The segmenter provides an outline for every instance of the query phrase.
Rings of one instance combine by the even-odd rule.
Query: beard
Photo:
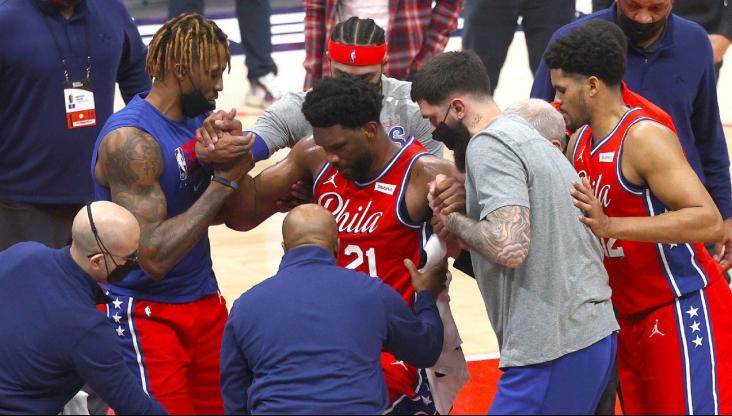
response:
[[[460,123],[455,127],[451,127],[443,122],[433,131],[433,138],[438,141],[444,143],[446,147],[454,152],[454,161],[457,169],[461,172],[465,173],[466,155],[468,144],[471,138],[471,135],[467,127]]]
[[[455,166],[461,173],[465,173],[466,169],[466,160],[467,148],[471,137],[466,128],[465,129],[466,135],[464,139],[459,140],[455,142],[455,148],[453,149]]]
[[[373,163],[373,156],[368,152],[364,152],[362,156],[357,159],[351,167],[344,167],[336,165],[334,166],[347,180],[354,182],[365,182],[370,179],[368,175]]]

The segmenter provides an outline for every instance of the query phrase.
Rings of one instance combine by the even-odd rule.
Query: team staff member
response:
[[[583,211],[580,218],[602,241],[605,252],[605,264],[613,291],[612,299],[620,325],[618,366],[624,411],[630,414],[727,414],[732,407],[732,357],[725,353],[730,347],[732,295],[719,268],[700,242],[717,240],[723,232],[722,220],[711,198],[687,162],[673,132],[640,108],[629,109],[622,100],[620,84],[625,68],[625,57],[622,50],[610,42],[612,30],[620,30],[609,21],[596,25],[586,25],[557,40],[545,56],[557,93],[557,100],[570,128],[579,129],[570,142],[567,153],[583,181],[574,185],[575,205]]]
[[[72,229],[73,241],[70,247],[52,249],[35,242],[18,243],[0,254],[0,331],[4,338],[0,348],[3,363],[0,367],[0,414],[58,414],[85,382],[119,414],[160,414],[166,411],[145,393],[123,362],[116,339],[122,327],[113,328],[96,309],[96,304],[109,301],[97,283],[109,283],[121,279],[135,261],[140,234],[138,222],[127,210],[110,202],[96,202],[80,210],[74,219]]]
[[[413,83],[412,97],[435,126],[434,137],[455,148],[456,166],[465,173],[465,198],[454,192],[455,179],[438,177],[430,193],[431,207],[450,233],[465,242],[470,249],[473,268],[500,347],[502,375],[490,414],[593,413],[607,383],[615,356],[617,323],[613,315],[607,274],[603,266],[601,247],[590,229],[577,221],[578,209],[573,206],[567,188],[570,181],[580,179],[562,154],[523,119],[514,115],[503,116],[493,100],[485,67],[473,51],[445,53],[431,58],[417,74]],[[465,215],[457,210],[464,207]]]
[[[371,19],[352,18],[337,24],[333,29],[328,47],[327,59],[329,60],[330,76],[337,77],[348,75],[360,78],[379,87],[383,96],[380,120],[389,137],[394,141],[404,145],[411,136],[416,137],[433,155],[442,156],[443,148],[442,144],[431,139],[431,127],[428,122],[422,118],[418,108],[411,100],[409,96],[411,86],[409,82],[402,81],[383,75],[387,49],[384,30]],[[306,92],[288,94],[270,107],[264,113],[247,132],[253,133],[255,139],[253,151],[256,160],[264,160],[279,149],[293,146],[300,140],[313,134],[312,126],[307,121],[300,110],[305,99]],[[213,128],[201,132],[202,143],[210,144],[218,138]],[[207,157],[202,146],[198,146],[199,154],[204,161]]]
[[[189,167],[185,144],[201,125],[204,113],[213,109],[218,92],[223,88],[222,75],[229,63],[230,55],[226,36],[213,22],[195,14],[183,14],[165,23],[151,40],[146,69],[154,77],[153,88],[147,96],[137,96],[122,110],[111,117],[100,134],[93,156],[91,170],[98,200],[111,200],[127,208],[137,217],[141,227],[139,266],[127,278],[108,287],[113,302],[107,306],[109,319],[119,323],[126,332],[118,334],[126,360],[141,385],[173,413],[223,413],[219,382],[219,352],[227,311],[213,273],[207,232],[227,197],[238,187],[236,182],[254,164],[250,156],[231,163],[195,169]]]
[[[419,367],[429,367],[437,361],[442,348],[443,328],[435,301],[443,287],[446,275],[446,262],[423,273],[416,271],[414,264],[406,259],[416,296],[413,313],[397,292],[386,284],[363,273],[339,267],[336,263],[338,252],[338,232],[335,217],[320,205],[305,204],[291,210],[282,224],[284,256],[277,274],[244,293],[234,305],[225,331],[221,355],[222,390],[227,414],[292,414],[304,411],[314,414],[352,413],[359,414],[383,414],[388,404],[387,390],[381,368],[381,346],[401,360]]]
[[[618,0],[614,5],[563,27],[554,34],[550,45],[558,38],[583,25],[590,20],[603,20],[617,23],[628,38],[627,59],[627,71],[624,78],[629,88],[659,106],[671,116],[688,161],[711,195],[725,222],[725,257],[719,259],[724,269],[732,268],[732,187],[730,180],[730,163],[718,107],[712,51],[707,33],[699,26],[671,13],[673,0]],[[552,101],[556,95],[546,63],[542,62],[535,77],[530,96]],[[722,243],[714,249],[717,256],[721,253]]]
[[[0,251],[20,241],[37,241],[57,249],[69,243],[72,220],[83,203],[92,199],[93,187],[87,168],[95,140],[101,128],[113,111],[116,82],[125,101],[150,88],[150,81],[144,70],[145,48],[137,29],[121,0],[5,0],[0,2],[0,80],[0,168]]]

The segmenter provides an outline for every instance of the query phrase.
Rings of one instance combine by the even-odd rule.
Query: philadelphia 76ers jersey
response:
[[[609,275],[613,303],[618,314],[624,317],[670,303],[675,299],[705,287],[722,277],[721,270],[701,243],[687,244],[660,244],[603,238],[604,263]],[[639,107],[628,111],[609,135],[593,144],[590,126],[583,126],[578,132],[578,138],[573,150],[572,161],[580,177],[587,177],[597,198],[603,207],[606,214],[611,217],[632,217],[660,215],[670,210],[649,189],[635,186],[624,177],[621,168],[623,144],[629,130],[634,124],[644,120],[661,123]]]
[[[400,293],[408,304],[412,305],[414,291],[409,274],[403,263],[403,259],[411,259],[415,265],[420,265],[422,248],[426,240],[426,223],[412,223],[408,217],[406,208],[405,197],[411,170],[417,159],[427,153],[424,147],[412,139],[397,152],[385,167],[374,179],[364,183],[348,180],[330,164],[326,163],[317,176],[314,183],[314,194],[319,204],[333,213],[337,222],[340,245],[338,264],[344,267],[360,271],[380,279]]]

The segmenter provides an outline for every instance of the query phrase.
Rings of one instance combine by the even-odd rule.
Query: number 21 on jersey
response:
[[[356,270],[360,268],[364,262],[364,253],[368,263],[368,274],[372,277],[378,277],[378,274],[376,264],[376,255],[375,248],[368,248],[365,252],[357,245],[351,244],[346,247],[344,251],[345,256],[355,256],[355,259],[345,266],[348,269],[352,269]]]

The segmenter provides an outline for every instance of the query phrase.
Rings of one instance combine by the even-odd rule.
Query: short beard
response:
[[[370,170],[373,164],[373,157],[369,152],[365,152],[362,157],[356,160],[353,166],[350,170],[350,172],[342,171],[340,172],[344,177],[350,181],[355,182],[365,182],[371,179],[368,176]]]
[[[454,154],[454,160],[456,167],[460,172],[465,173],[466,169],[466,158],[467,148],[472,136],[471,135],[467,127],[460,123],[457,127],[453,128],[455,135],[454,148],[452,149]]]

